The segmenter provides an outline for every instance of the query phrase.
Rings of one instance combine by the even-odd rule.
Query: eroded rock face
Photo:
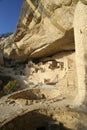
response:
[[[38,2],[37,0],[25,0],[23,4],[22,10],[21,13],[17,27],[16,31],[14,35],[14,39],[15,43],[12,46],[12,51],[10,52],[10,56],[17,61],[22,61],[29,58],[38,58],[47,56],[51,55],[60,51],[67,50],[74,50],[74,42],[73,23],[73,19],[75,7],[78,0],[77,1],[65,0],[67,1],[61,0],[53,0],[55,1],[49,0],[42,0]]]
[[[85,103],[87,102],[86,97],[87,93],[86,95],[87,87],[87,81],[86,77],[87,73],[87,64],[86,66],[87,62],[87,23],[86,25],[87,17],[87,5],[84,4],[84,2],[87,2],[86,0],[84,0],[81,2],[79,1],[76,8],[74,22],[74,26],[75,38],[75,42],[76,58],[76,67],[77,71],[78,83],[78,91],[77,96],[75,102],[77,105],[77,102],[81,104],[84,102],[85,99]]]
[[[9,35],[9,36],[5,38],[6,37],[2,37],[0,40],[0,50],[2,50],[3,57],[8,58],[9,60],[12,50],[13,52],[13,47],[12,47],[14,42],[13,41],[13,34]]]
[[[87,0],[80,0],[82,3],[87,5]]]
[[[84,113],[87,113],[86,91],[86,73],[87,69],[86,60],[87,56],[86,55],[86,46],[87,37],[86,39],[87,29],[86,21],[87,17],[86,15],[87,9],[86,4],[86,0],[82,0],[78,4],[76,8],[74,23],[75,33],[76,57],[77,77],[75,71],[75,64],[74,53],[69,54],[64,53],[63,55],[56,52],[70,50],[74,50],[74,41],[73,24],[73,20],[75,7],[78,1],[78,0],[48,0],[42,0],[38,2],[38,0],[26,0],[24,2],[20,18],[17,27],[15,34],[14,32],[13,42],[6,39],[8,42],[4,44],[4,40],[2,40],[3,44],[3,48],[4,56],[11,58],[17,61],[23,61],[27,59],[34,59],[33,61],[39,58],[40,61],[36,64],[32,62],[32,63],[27,64],[23,71],[19,71],[20,81],[24,81],[27,86],[25,87],[39,88],[40,86],[42,90],[37,89],[37,90],[32,89],[23,91],[22,92],[18,92],[14,94],[9,97],[2,98],[0,105],[1,112],[1,116],[0,120],[2,129],[15,129],[15,123],[18,129],[29,129],[29,119],[28,122],[28,127],[24,128],[25,126],[21,121],[18,116],[30,111],[43,108],[46,109],[46,113],[47,115],[47,107],[50,110],[49,108],[60,110],[59,113],[55,114],[51,113],[51,116],[54,116],[54,120],[58,120],[58,129],[64,129],[62,128],[81,130],[86,130],[87,128],[85,121],[87,117]],[[60,121],[65,123],[67,127],[60,127]],[[78,88],[75,81],[78,76]],[[31,129],[33,129],[33,122],[31,122]],[[15,73],[17,70],[14,73],[15,78],[18,73]],[[53,87],[52,88],[47,89],[47,87]],[[12,119],[12,122],[8,122],[8,121]],[[18,125],[22,123],[22,127]],[[38,130],[38,126],[34,128]],[[13,121],[13,114],[15,119]],[[44,92],[43,88],[46,88]],[[74,113],[72,112],[77,111]],[[9,99],[12,98],[14,99]],[[61,112],[62,109],[62,114]],[[25,121],[24,117],[23,118]],[[67,117],[68,114],[68,118]],[[68,119],[68,123],[67,120]]]

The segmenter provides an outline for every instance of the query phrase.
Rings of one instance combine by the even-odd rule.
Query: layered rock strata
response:
[[[17,27],[16,31],[14,35],[14,45],[13,43],[11,47],[12,49],[9,55],[9,50],[8,53],[6,48],[4,49],[4,53],[6,54],[17,61],[22,61],[26,59],[33,58],[37,58],[49,56],[61,51],[74,50],[75,48],[74,41],[73,24],[73,20],[75,7],[77,2],[75,1],[67,0],[66,2],[64,1],[50,1],[42,0],[38,2],[37,0],[33,1],[29,0],[25,0],[23,5],[21,13]]]
[[[3,57],[10,59],[14,61],[16,67],[17,63],[15,62],[22,62],[22,64],[26,64],[20,69],[21,65],[17,68],[13,67],[13,72],[15,72],[10,75],[20,80],[22,86],[21,89],[26,88],[28,89],[22,90],[11,95],[1,98],[0,107],[1,111],[0,116],[1,129],[16,129],[13,125],[17,124],[18,129],[24,128],[24,124],[22,128],[18,125],[16,121],[21,122],[22,117],[19,120],[18,116],[27,113],[29,122],[30,120],[28,112],[32,113],[31,110],[41,109],[45,109],[46,111],[45,115],[48,116],[51,108],[53,111],[53,116],[51,112],[50,118],[56,120],[54,124],[58,123],[57,124],[59,130],[66,129],[87,130],[87,125],[85,122],[87,110],[86,91],[86,72],[86,44],[87,40],[86,36],[87,32],[87,27],[86,23],[87,19],[87,0],[55,0],[25,0],[22,9],[20,17],[18,23],[16,31],[13,35],[5,39],[1,39],[1,43],[0,47],[3,53],[0,58],[2,66],[3,60],[2,62]],[[31,122],[30,126],[32,130],[35,129],[46,129],[51,126],[47,125],[48,127],[42,126],[43,124],[33,127]],[[64,122],[61,127],[60,122]],[[48,120],[44,123],[50,123]],[[77,59],[75,61],[74,55]],[[69,114],[68,118],[65,116]],[[56,111],[59,114],[55,114]],[[27,130],[30,127],[26,127]],[[65,121],[68,119],[69,122]],[[61,117],[62,113],[64,115]]]

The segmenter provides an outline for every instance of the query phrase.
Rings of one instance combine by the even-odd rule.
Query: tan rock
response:
[[[80,0],[82,3],[87,5],[87,0]]]
[[[14,35],[14,40],[15,42],[13,46],[12,44],[12,48],[13,48],[10,53],[10,56],[17,61],[22,61],[26,59],[33,58],[37,58],[42,57],[49,56],[58,52],[65,50],[74,50],[74,42],[73,23],[73,19],[75,7],[77,1],[65,0],[67,1],[61,0],[49,0],[41,0],[40,2],[28,0],[24,1],[21,13],[17,27],[16,31]]]
[[[13,50],[13,34],[5,38],[2,38],[0,42],[0,49],[2,50],[3,54],[4,57],[9,58],[10,58],[12,50]]]
[[[87,82],[86,80],[87,80],[86,78],[87,76],[87,23],[86,25],[87,17],[87,5],[84,4],[79,1],[77,5],[77,7],[75,13],[74,23],[75,37],[75,41],[76,57],[76,67],[77,71],[78,85],[78,91],[77,96],[74,103],[76,103],[78,105],[82,104],[84,101],[87,102],[85,99],[86,99]]]

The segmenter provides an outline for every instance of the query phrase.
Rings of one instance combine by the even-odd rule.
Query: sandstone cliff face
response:
[[[5,38],[5,37],[0,38],[0,49],[3,54],[4,57],[9,58],[11,57],[8,57],[12,54],[11,53],[13,50],[12,46],[14,42],[13,41],[13,34],[9,35],[9,36]]]
[[[31,123],[30,120],[29,113],[32,115],[32,111],[40,108],[43,114],[44,111],[42,109],[46,110],[45,114],[51,118],[55,121],[52,125],[57,124],[59,129],[87,130],[87,124],[85,120],[87,119],[86,112],[87,114],[87,96],[86,92],[87,88],[87,84],[86,80],[87,74],[86,60],[87,56],[87,44],[86,46],[87,40],[86,36],[87,32],[87,27],[86,23],[87,15],[87,0],[80,0],[78,3],[78,0],[25,0],[22,9],[21,13],[16,30],[14,34],[5,39],[0,39],[0,47],[3,52],[5,58],[12,59],[12,63],[9,59],[5,64],[4,67],[0,67],[0,73],[5,75],[9,75],[19,81],[20,87],[19,91],[7,96],[1,98],[0,103],[0,127],[5,130],[10,129],[32,129],[38,129],[38,127],[42,128],[43,122],[41,119],[41,126],[40,126],[40,115],[38,118],[32,116]],[[1,51],[0,53],[0,65],[4,64],[3,61],[3,56]],[[27,119],[26,125],[22,124],[23,120]],[[33,128],[33,124],[37,121],[38,125],[34,126],[36,128]],[[46,125],[50,123],[48,119],[44,124]],[[22,116],[21,116],[19,120],[18,115],[24,115],[22,121]],[[73,32],[73,28],[75,29],[75,33]],[[49,116],[49,111],[52,111]],[[75,46],[74,43],[74,37],[75,39]],[[76,61],[74,60],[76,55]],[[36,120],[32,124],[32,121]],[[72,24],[74,20],[74,25]],[[62,121],[62,126],[60,125]],[[17,61],[18,63],[14,62]],[[8,121],[13,120],[10,122]]]
[[[12,46],[13,50],[11,50],[11,52],[9,56],[16,60],[21,61],[22,61],[29,58],[38,58],[42,57],[49,56],[58,52],[66,50],[74,50],[74,42],[73,23],[73,19],[75,7],[78,0],[72,0],[74,1],[68,0],[64,1],[64,0],[41,0],[42,1],[34,0],[25,0],[23,4],[22,10],[21,13],[17,27],[16,31],[14,35],[14,42],[15,42]]]

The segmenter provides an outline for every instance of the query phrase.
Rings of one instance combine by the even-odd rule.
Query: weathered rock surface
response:
[[[70,108],[70,104],[72,104],[72,100],[69,96],[69,98],[61,97],[63,96],[59,96],[58,97],[57,88],[37,88],[32,89],[27,89],[14,94],[10,95],[6,97],[3,97],[0,101],[0,126],[1,130],[9,130],[14,129],[14,130],[18,129],[22,129],[22,128],[26,130],[30,129],[33,130],[36,128],[45,126],[46,127],[49,125],[53,124],[55,127],[55,124],[57,128],[62,128],[59,130],[66,128],[66,130],[70,130],[68,129],[75,130],[86,130],[87,126],[87,125],[86,121],[87,117],[85,112],[87,111],[87,107],[86,106],[84,113],[82,108]],[[59,123],[63,125],[60,127]],[[52,98],[51,95],[52,93],[54,93],[53,94]],[[52,89],[53,89],[53,92],[52,91]],[[81,109],[80,111],[78,110]],[[3,116],[1,116],[2,115],[3,113]],[[42,98],[41,96],[42,94]],[[50,95],[50,99],[49,97]],[[48,93],[49,92],[51,93]],[[36,113],[37,112],[39,113]]]
[[[33,1],[29,0],[25,0],[23,5],[21,13],[17,27],[16,31],[14,35],[14,41],[15,43],[11,45],[12,50],[11,50],[9,55],[9,52],[6,51],[4,52],[17,61],[22,61],[26,59],[33,58],[38,58],[42,57],[49,56],[58,52],[62,51],[71,50],[75,50],[74,43],[73,23],[74,12],[77,1],[72,0],[74,1],[69,0],[65,1],[64,0],[60,1],[60,0],[55,1],[57,0],[52,1],[42,0],[38,2],[37,0]]]
[[[13,50],[12,46],[13,42],[13,34],[9,35],[8,37],[4,38],[5,37],[0,38],[0,48],[2,51],[3,57],[8,58],[10,58],[11,53]]]
[[[87,0],[80,0],[78,3],[78,0],[39,0],[41,1],[35,0],[25,0],[22,9],[16,31],[13,36],[11,36],[5,39],[0,39],[0,47],[3,51],[3,56],[10,59],[11,58],[16,61],[22,61],[22,67],[21,63],[17,63],[12,60],[12,66],[9,66],[10,61],[7,66],[13,68],[10,70],[4,67],[4,71],[0,66],[0,70],[1,73],[5,72],[8,75],[10,75],[16,79],[22,84],[20,89],[27,88],[24,90],[22,90],[11,95],[0,98],[0,126],[2,130],[15,129],[13,130],[20,129],[32,129],[30,130],[39,129],[46,129],[53,127],[56,123],[56,128],[61,130],[63,129],[70,130],[68,129],[79,130],[87,130],[87,122],[86,124],[87,116],[87,98],[86,100],[87,94],[87,84],[86,80],[87,74],[87,65],[86,61],[87,57],[86,51],[87,45],[86,46],[87,37],[86,39],[87,33],[87,27],[86,23],[87,15],[87,6],[86,8]],[[40,109],[39,114],[43,114],[47,117],[44,123],[40,120],[42,116],[38,116],[35,112],[36,109]],[[75,35],[75,47],[74,43],[73,20],[75,15],[74,23]],[[54,121],[52,125],[48,119],[49,117]],[[26,128],[23,122],[27,119],[26,124]],[[75,53],[76,55],[76,67],[75,64]],[[76,52],[71,51],[75,49]],[[31,116],[32,117],[30,121],[30,114]],[[77,70],[77,75],[75,74]],[[34,113],[32,112],[34,109]],[[17,124],[17,128],[15,127]],[[22,124],[22,126],[19,125]],[[45,124],[45,126],[42,125]]]
[[[80,0],[82,3],[87,5],[87,0]]]
[[[86,99],[87,95],[87,78],[86,80],[87,72],[87,23],[86,25],[87,17],[87,5],[85,4],[83,4],[85,2],[87,2],[87,1],[85,1],[83,3],[81,2],[79,1],[76,8],[74,22],[74,26],[75,38],[75,42],[76,58],[76,67],[77,71],[78,83],[78,91],[77,96],[75,102],[76,104],[77,102],[81,104],[84,102],[84,99],[86,104],[87,101]],[[80,17],[81,16],[83,17]]]
[[[66,110],[63,112],[59,110],[47,109],[48,110],[42,109],[40,110],[33,110],[30,112],[28,112],[26,113],[21,116],[17,117],[9,122],[3,126],[2,125],[2,130],[7,130],[7,129],[11,130],[12,129],[16,130],[17,128],[19,129],[23,129],[27,130],[29,129],[33,130],[39,128],[45,128],[43,129],[47,128],[50,129],[48,128],[54,129],[52,128],[56,129],[65,130],[63,129],[68,130],[82,130],[83,127],[83,130],[86,130],[86,125],[87,127],[86,120],[87,118],[85,117],[85,113],[73,112],[66,111]],[[81,120],[81,117],[83,117],[83,120]],[[84,124],[83,126],[83,122],[85,122]],[[50,116],[53,115],[53,117]]]

